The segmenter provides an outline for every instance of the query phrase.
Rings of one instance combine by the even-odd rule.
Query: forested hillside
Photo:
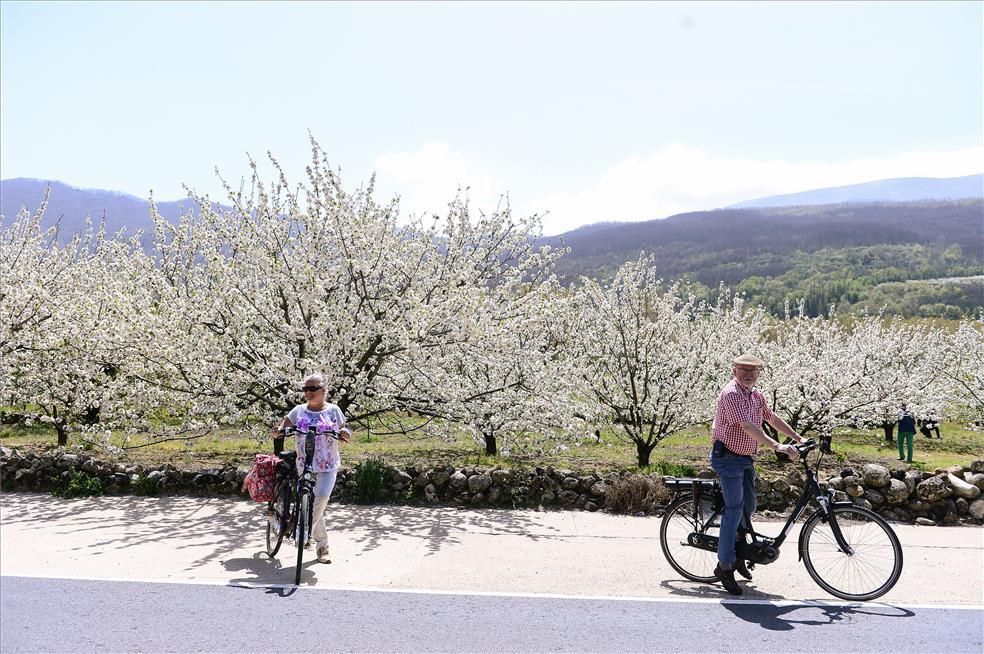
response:
[[[786,300],[805,299],[810,315],[822,313],[835,303],[844,311],[877,310],[885,305],[889,312],[907,316],[963,316],[975,314],[984,304],[984,205],[980,199],[946,202],[877,203],[753,209],[732,209],[682,214],[658,221],[594,225],[570,232],[557,239],[572,251],[559,262],[558,270],[568,284],[582,275],[608,280],[622,262],[636,258],[643,251],[654,254],[659,275],[666,279],[690,279],[699,292],[713,294],[720,283],[744,292],[754,302],[761,303],[774,313],[781,313]]]

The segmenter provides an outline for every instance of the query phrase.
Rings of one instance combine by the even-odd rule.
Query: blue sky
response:
[[[169,200],[185,196],[182,184],[220,200],[216,168],[236,187],[248,172],[247,154],[261,160],[269,150],[278,158],[292,181],[302,181],[312,133],[353,188],[375,173],[383,199],[399,192],[404,213],[440,212],[460,187],[467,187],[474,207],[490,211],[505,193],[516,213],[543,213],[548,235],[600,220],[645,220],[780,193],[902,176],[946,177],[984,172],[984,2],[770,3],[445,3],[433,2],[293,3],[25,3],[3,0],[0,11],[0,176],[33,177]]]

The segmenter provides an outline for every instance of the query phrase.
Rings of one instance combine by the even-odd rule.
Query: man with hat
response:
[[[733,360],[733,379],[726,384],[718,396],[712,430],[711,466],[719,476],[725,503],[719,534],[718,561],[715,574],[729,593],[736,595],[743,594],[733,575],[736,570],[748,580],[751,576],[744,562],[736,559],[735,547],[739,524],[745,523],[745,515],[750,518],[756,507],[754,466],[752,457],[763,444],[794,459],[799,455],[793,444],[781,444],[766,434],[761,425],[767,422],[780,432],[801,443],[805,440],[783,420],[772,412],[763,395],[755,386],[764,364],[761,359],[746,353]]]

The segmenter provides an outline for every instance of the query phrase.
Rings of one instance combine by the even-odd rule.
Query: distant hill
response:
[[[731,209],[817,205],[860,202],[864,203],[879,202],[904,202],[926,200],[951,200],[971,198],[979,199],[984,198],[984,173],[962,177],[950,178],[930,178],[922,177],[889,179],[851,185],[811,190],[795,193],[771,196],[742,202],[726,207]]]
[[[984,307],[984,283],[913,287],[907,284],[916,280],[976,276],[984,272],[984,202],[980,198],[946,202],[862,203],[777,208],[729,209],[681,214],[662,220],[589,226],[546,240],[571,249],[558,263],[557,272],[567,284],[585,276],[607,281],[623,262],[637,258],[642,251],[653,255],[658,275],[664,280],[689,279],[713,290],[721,281],[778,314],[786,299],[806,298],[809,313],[819,315],[833,305],[878,311],[883,305],[902,315],[956,317],[975,314]],[[875,292],[876,287],[890,283],[891,292]]]
[[[575,230],[549,240],[555,244],[564,243],[572,252],[561,261],[560,272],[569,276],[587,275],[605,277],[626,261],[638,257],[641,250],[655,254],[660,272],[668,279],[687,274],[705,284],[734,283],[749,275],[772,276],[784,272],[783,257],[793,252],[811,253],[822,249],[911,244],[960,247],[963,255],[973,261],[984,262],[984,200],[823,205],[812,207],[729,209],[679,214],[665,219],[631,223],[620,223]]]
[[[107,232],[113,234],[124,228],[130,233],[143,229],[148,235],[153,231],[148,199],[118,192],[90,189],[81,189],[56,181],[49,182],[35,179],[15,178],[0,181],[0,212],[8,223],[25,207],[33,213],[37,211],[44,197],[45,188],[51,187],[49,200],[42,226],[49,227],[58,223],[60,240],[67,241],[74,234],[84,229],[85,218],[90,217],[95,225],[105,221]],[[158,209],[165,218],[176,222],[179,217],[197,206],[191,199],[174,201],[158,201]]]

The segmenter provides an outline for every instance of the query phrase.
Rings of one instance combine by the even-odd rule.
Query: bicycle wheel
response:
[[[903,562],[902,549],[897,536],[887,522],[875,513],[860,507],[833,507],[833,516],[846,542],[854,552],[849,555],[843,552],[836,541],[829,522],[822,521],[823,513],[817,512],[804,524],[801,542],[803,561],[810,575],[819,586],[832,595],[849,601],[865,601],[877,598],[888,592],[900,578]]]
[[[274,557],[279,550],[288,526],[290,499],[290,485],[282,481],[275,490],[274,499],[269,503],[266,530],[266,550],[269,557]]]
[[[689,580],[708,583],[716,580],[714,570],[717,564],[717,552],[698,548],[690,544],[689,537],[702,528],[705,516],[702,510],[698,510],[698,522],[693,519],[693,495],[684,495],[675,500],[668,506],[660,527],[660,544],[665,557],[675,570]],[[716,524],[707,528],[704,533],[710,536],[717,536],[720,527]]]
[[[295,534],[297,550],[297,559],[295,571],[295,585],[299,585],[302,571],[303,555],[306,541],[309,536],[308,530],[309,530],[311,510],[311,502],[312,496],[308,493],[303,493],[299,499],[297,507]]]

